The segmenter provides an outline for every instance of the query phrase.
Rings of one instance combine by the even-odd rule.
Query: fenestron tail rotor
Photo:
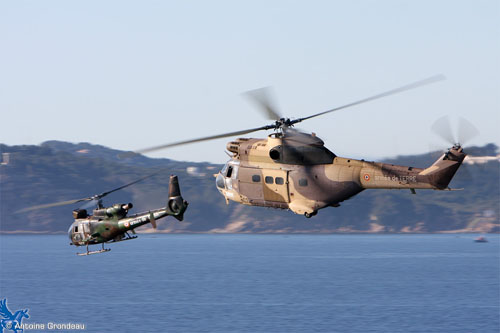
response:
[[[247,134],[258,131],[271,129],[284,132],[291,127],[300,122],[336,111],[344,109],[379,99],[385,97],[396,94],[437,82],[445,79],[444,75],[437,75],[408,84],[395,89],[390,90],[347,104],[302,118],[294,119],[286,118],[281,116],[271,98],[269,88],[263,88],[247,92],[245,95],[251,99],[262,111],[267,118],[275,121],[274,123],[254,128],[203,137],[164,144],[138,150],[122,155],[122,157],[127,157],[137,153],[147,153],[169,148],[193,143]]]
[[[80,202],[84,202],[89,201],[92,206],[95,204],[100,205],[102,198],[112,193],[132,185],[151,177],[152,177],[160,172],[157,172],[141,178],[130,183],[126,184],[114,189],[98,194],[89,197],[77,199],[58,202],[38,205],[33,206],[21,209],[14,213],[22,213],[35,210],[66,205],[74,204]]]

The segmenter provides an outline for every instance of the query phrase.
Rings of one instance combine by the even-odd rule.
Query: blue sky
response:
[[[281,112],[290,117],[302,117],[341,105],[439,73],[446,74],[446,81],[303,122],[299,129],[316,132],[337,155],[370,158],[427,152],[430,146],[447,146],[429,131],[434,121],[443,115],[468,118],[482,133],[469,144],[500,143],[500,88],[500,2],[496,1],[39,1],[2,1],[0,6],[0,107],[2,118],[0,142],[7,144],[38,144],[47,140],[95,143],[127,151],[190,138],[260,126],[268,123],[240,93],[265,86],[273,86]],[[195,161],[224,162],[226,138],[216,141],[167,150],[148,155]],[[263,138],[265,132],[250,135]]]

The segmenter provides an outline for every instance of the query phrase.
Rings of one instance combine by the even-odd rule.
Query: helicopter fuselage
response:
[[[169,215],[166,209],[159,209],[129,216],[116,216],[104,217],[96,216],[97,208],[92,215],[85,218],[76,219],[71,225],[68,231],[68,235],[72,245],[81,246],[111,242],[117,242],[126,239],[127,232],[151,222],[151,216],[156,220]]]
[[[70,245],[83,246],[103,243],[105,242],[120,241],[127,238],[127,232],[151,222],[151,216],[155,220],[162,218],[170,214],[164,209],[159,209],[146,212],[127,217],[124,215],[101,216],[100,211],[110,210],[108,208],[94,210],[94,215],[83,218],[78,218],[73,222],[68,231],[68,235],[71,241]]]
[[[98,253],[110,250],[104,249],[97,251],[89,252],[88,247],[90,245],[108,242],[115,242],[135,238],[134,236],[130,236],[128,232],[148,223],[152,224],[153,228],[156,228],[156,220],[160,219],[167,216],[172,216],[178,220],[183,222],[184,214],[189,203],[182,198],[178,181],[177,176],[171,175],[169,185],[169,196],[165,207],[129,216],[127,216],[128,212],[133,206],[131,203],[125,204],[116,204],[107,208],[99,207],[93,211],[93,215],[88,216],[86,210],[78,209],[73,211],[73,215],[75,219],[68,231],[68,235],[71,241],[70,245],[81,246],[87,246],[87,252],[79,255]]]
[[[465,157],[461,147],[453,147],[430,167],[426,169],[338,157],[325,148],[322,140],[313,135],[307,136],[302,133],[299,140],[286,140],[273,134],[266,139],[240,139],[228,143],[227,149],[233,153],[233,157],[218,174],[216,180],[216,187],[226,199],[247,205],[289,209],[298,214],[302,214],[308,217],[314,216],[318,210],[327,207],[338,207],[342,201],[346,200],[366,189],[410,189],[429,189],[442,190],[447,189],[448,184]]]

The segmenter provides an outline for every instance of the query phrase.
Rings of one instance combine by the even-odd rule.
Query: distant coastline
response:
[[[110,189],[160,170],[165,171],[152,178],[107,197],[104,205],[133,202],[133,212],[146,211],[164,206],[168,193],[168,182],[170,174],[176,174],[179,178],[183,197],[190,203],[183,222],[167,219],[158,222],[158,229],[142,228],[138,233],[181,234],[383,234],[500,233],[500,162],[494,157],[498,155],[498,147],[492,143],[481,147],[467,147],[466,152],[475,157],[474,163],[466,165],[462,169],[468,169],[468,175],[460,169],[450,186],[464,191],[416,191],[416,195],[404,190],[366,190],[354,198],[342,202],[339,207],[322,209],[317,216],[307,219],[290,211],[246,206],[234,203],[227,205],[224,198],[216,191],[213,174],[218,172],[222,166],[216,164],[179,161],[163,158],[156,159],[138,155],[125,159],[118,157],[125,152],[89,143],[72,143],[57,141],[49,141],[37,146],[9,146],[0,144],[0,154],[9,156],[0,167],[0,234],[65,234],[73,220],[70,212],[80,206],[55,207],[21,214],[15,212],[29,206],[84,197]],[[380,161],[400,165],[424,166],[436,160],[432,153],[416,155],[400,156]],[[90,214],[93,207],[87,207]]]

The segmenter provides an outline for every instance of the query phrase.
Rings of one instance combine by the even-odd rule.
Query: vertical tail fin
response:
[[[167,204],[166,211],[167,209],[168,214],[173,216],[180,221],[184,220],[183,219],[183,215],[188,206],[188,202],[183,199],[181,195],[180,188],[177,176],[171,174],[170,178],[169,189],[169,198]]]
[[[438,189],[446,189],[448,185],[462,163],[466,155],[460,145],[456,145],[448,150],[448,152],[441,156],[436,162],[426,169],[423,170],[419,175],[428,177],[428,182]]]

